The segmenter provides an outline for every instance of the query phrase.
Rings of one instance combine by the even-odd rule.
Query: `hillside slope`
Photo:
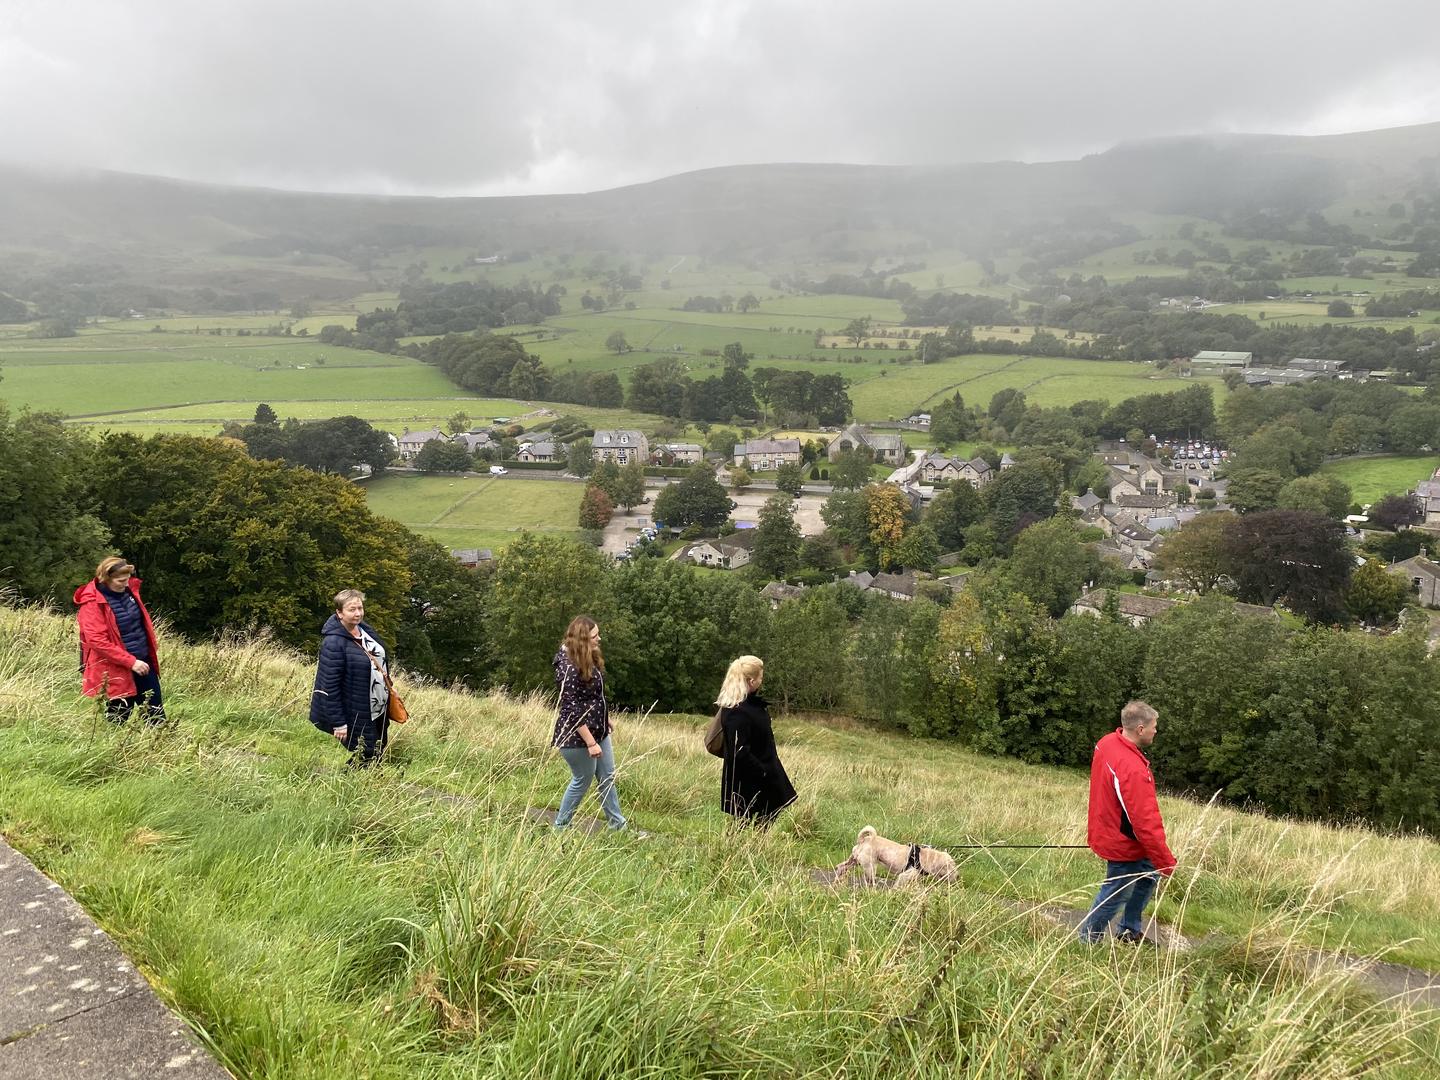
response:
[[[9,247],[70,257],[161,257],[183,252],[332,254],[372,246],[447,244],[496,249],[555,244],[567,251],[618,244],[630,250],[662,252],[774,250],[788,244],[809,245],[846,231],[883,231],[945,243],[1000,234],[1033,219],[1055,219],[1075,209],[1214,215],[1263,207],[1313,211],[1347,195],[1387,193],[1395,199],[1422,176],[1433,184],[1440,161],[1440,123],[1407,128],[1310,138],[1267,135],[1177,138],[1131,143],[1076,161],[1027,164],[1004,162],[945,167],[784,164],[716,168],[611,190],[572,195],[482,198],[389,197],[317,194],[229,187],[99,171],[56,174],[0,165],[0,236]]]
[[[1098,866],[1085,852],[992,852],[963,859],[960,885],[913,892],[836,893],[813,884],[805,868],[838,863],[865,822],[893,836],[959,844],[971,839],[1074,842],[1083,835],[1085,777],[995,761],[842,723],[782,722],[777,737],[803,799],[771,834],[729,833],[716,804],[715,762],[698,746],[699,717],[621,717],[616,743],[626,812],[656,837],[553,835],[524,822],[526,806],[554,805],[567,774],[547,745],[551,714],[544,703],[413,686],[406,693],[415,721],[398,735],[390,768],[360,775],[340,768],[335,747],[305,723],[311,666],[257,641],[162,650],[172,728],[111,730],[74,693],[74,639],[68,619],[5,608],[0,611],[0,824],[7,838],[79,897],[239,1075],[280,1078],[518,1076],[971,1076],[1429,1076],[1440,1064],[1433,1016],[1374,1008],[1338,973],[1300,971],[1297,942],[1437,965],[1440,851],[1427,841],[1276,822],[1171,799],[1163,803],[1182,868],[1159,913],[1193,933],[1220,929],[1216,943],[1184,954],[1083,949],[1028,908],[1038,902],[1084,905]]]

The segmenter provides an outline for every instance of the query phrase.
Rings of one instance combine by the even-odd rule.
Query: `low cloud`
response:
[[[97,167],[223,182],[335,191],[507,194],[594,190],[709,166],[780,161],[935,164],[1008,158],[1036,160],[1072,157],[1133,138],[1220,131],[1328,132],[1440,120],[1440,66],[1432,56],[1440,9],[1429,0],[1398,0],[1374,10],[1323,0],[1303,8],[1219,0],[1206,5],[1159,5],[1117,0],[989,5],[781,0],[632,0],[623,4],[540,0],[522,5],[444,0],[315,2],[270,0],[74,0],[60,5],[22,0],[0,35],[0,100],[7,102],[3,156],[36,165]]]

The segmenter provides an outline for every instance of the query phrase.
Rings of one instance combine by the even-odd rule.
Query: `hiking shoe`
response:
[[[1115,939],[1118,943],[1132,945],[1150,944],[1149,939],[1143,934],[1130,929],[1122,929],[1116,933]]]

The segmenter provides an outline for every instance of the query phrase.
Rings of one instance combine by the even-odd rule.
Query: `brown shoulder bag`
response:
[[[357,638],[350,636],[350,640],[365,654],[377,671],[381,674],[388,692],[387,713],[389,720],[394,723],[402,724],[409,720],[409,713],[403,701],[395,690],[393,683],[386,669],[382,668],[374,656],[368,652]]]

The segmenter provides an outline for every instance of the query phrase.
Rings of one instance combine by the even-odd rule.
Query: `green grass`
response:
[[[1350,486],[1354,501],[1364,504],[1373,502],[1386,494],[1404,493],[1413,490],[1418,482],[1429,479],[1436,468],[1440,468],[1440,455],[1391,455],[1387,454],[1340,459],[1327,462],[1321,468],[1321,473],[1336,477]]]
[[[568,774],[547,744],[553,715],[545,702],[404,686],[414,721],[396,735],[393,769],[356,775],[339,767],[337,748],[304,720],[313,667],[256,642],[189,648],[164,640],[167,699],[175,724],[160,730],[110,729],[76,696],[69,622],[48,614],[0,610],[0,686],[11,704],[0,721],[0,824],[9,840],[76,895],[237,1075],[263,1080],[374,1077],[788,1077],[1432,1076],[1439,1064],[1433,1014],[1378,1009],[1337,971],[1306,971],[1298,947],[1312,945],[1436,964],[1440,854],[1431,842],[1282,822],[1165,798],[1162,803],[1182,868],[1158,909],[1192,933],[1239,935],[1181,953],[1083,948],[1029,908],[1040,902],[1084,906],[1099,866],[1086,852],[999,852],[962,857],[959,885],[907,891],[835,892],[812,883],[805,868],[840,862],[862,823],[903,838],[1074,842],[1083,836],[1086,781],[1081,774],[996,761],[839,722],[780,721],[776,736],[802,798],[770,833],[731,833],[716,806],[717,764],[699,746],[700,717],[619,716],[616,740],[625,811],[656,837],[554,835],[523,821],[525,806],[554,805]]]
[[[452,547],[504,547],[526,530],[578,536],[577,518],[584,487],[568,481],[528,479],[515,475],[505,477],[409,476],[390,474],[366,483],[367,503],[374,512],[399,521],[420,534],[432,537]]]

